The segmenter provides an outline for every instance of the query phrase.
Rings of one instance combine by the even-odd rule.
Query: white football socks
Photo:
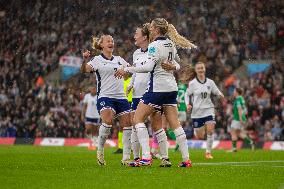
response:
[[[98,153],[99,153],[103,154],[104,152],[104,145],[106,141],[106,140],[111,132],[111,127],[113,126],[109,125],[108,125],[104,123],[103,122],[99,129],[98,145],[98,151],[97,149]]]
[[[181,126],[174,130],[174,131],[176,138],[176,142],[179,146],[179,149],[182,155],[183,162],[184,161],[190,160],[189,159],[189,154],[187,141],[185,133],[182,127]]]
[[[211,153],[213,142],[213,134],[207,134],[207,140],[206,149],[206,153]]]
[[[157,139],[159,146],[160,150],[160,154],[162,158],[167,159],[168,159],[168,143],[166,133],[163,128],[159,130],[154,133]]]
[[[142,148],[142,159],[151,159],[150,151],[149,140],[149,136],[148,131],[144,123],[139,123],[135,125],[136,130],[139,142]]]
[[[131,126],[129,127],[124,127],[123,130],[123,136],[122,140],[123,146],[123,160],[128,160],[130,159],[131,151],[131,138],[132,128]]]
[[[140,157],[140,145],[139,141],[135,127],[132,128],[131,138],[131,142],[133,153],[134,159],[136,159]]]

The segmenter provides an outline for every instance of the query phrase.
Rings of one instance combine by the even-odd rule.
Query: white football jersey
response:
[[[86,110],[85,117],[92,118],[98,118],[99,120],[100,116],[97,110],[97,95],[93,96],[89,93],[85,95],[83,101],[84,104],[87,104],[87,108]]]
[[[214,105],[211,100],[211,94],[218,95],[218,96],[222,94],[221,92],[216,85],[214,81],[208,78],[205,79],[204,83],[203,83],[196,78],[189,82],[188,88],[186,94],[186,98],[187,98],[191,97],[192,101],[192,109],[191,118],[201,118],[212,115],[213,115],[214,117],[215,113]]]
[[[168,92],[177,91],[178,89],[176,81],[172,71],[167,71],[162,68],[161,64],[166,60],[170,60],[170,61],[178,59],[177,51],[174,43],[169,39],[165,37],[158,37],[153,42],[149,44],[148,49],[148,59],[152,59],[153,62],[155,62],[155,65],[150,73],[150,80],[148,90],[150,92]]]
[[[146,91],[146,90],[148,87],[150,77],[150,73],[133,73],[136,75],[132,78],[134,79],[133,88],[133,98],[141,98],[144,94]],[[138,67],[143,65],[147,62],[148,56],[147,51],[148,50],[144,51],[140,48],[135,51],[133,55],[133,66]]]
[[[106,58],[102,53],[101,55],[97,56],[96,56],[92,59],[87,64],[91,66],[96,74],[97,84],[97,90],[98,98],[104,97],[120,99],[126,99],[126,97],[124,91],[124,80],[123,78],[119,79],[114,76],[115,72],[120,68],[128,66],[128,64],[124,59],[119,56],[113,56],[110,60]]]

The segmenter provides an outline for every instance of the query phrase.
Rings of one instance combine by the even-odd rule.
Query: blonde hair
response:
[[[198,47],[195,45],[190,41],[184,37],[179,34],[173,25],[168,23],[164,18],[156,18],[152,21],[155,27],[157,27],[162,35],[166,35],[178,46],[182,48],[189,49]]]
[[[140,27],[138,28],[141,28],[142,32],[142,35],[147,37],[148,40],[150,37],[150,30],[149,32],[150,23],[146,23],[144,24]]]
[[[93,50],[98,51],[102,50],[101,44],[103,40],[103,37],[106,35],[102,35],[99,37],[93,36],[92,39],[92,46]]]

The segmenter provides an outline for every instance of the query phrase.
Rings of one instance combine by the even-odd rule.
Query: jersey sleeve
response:
[[[181,60],[177,52],[177,50],[175,46],[174,47],[174,55],[173,60],[174,60],[178,63],[180,63]]]
[[[121,57],[119,57],[120,61],[120,63],[121,63],[123,67],[127,67],[131,65]]]
[[[88,95],[87,93],[84,97],[83,102],[85,105],[88,101]]]
[[[188,87],[186,91],[186,95],[187,93],[189,97],[191,95],[193,94],[193,83],[191,82],[189,82]]]
[[[135,81],[136,75],[136,73],[133,73],[131,80],[128,87],[133,87]]]
[[[242,102],[240,98],[237,98],[236,101],[236,107],[239,107],[237,108],[241,107],[242,109]]]
[[[124,70],[125,71],[133,73],[147,73],[153,70],[155,63],[151,60],[147,60],[146,64],[143,65],[138,67],[132,67],[134,66],[129,67],[125,67]]]
[[[211,81],[212,89],[212,93],[216,95],[221,96],[222,94],[222,93],[218,88],[214,81]]]
[[[99,64],[98,60],[96,60],[98,59],[94,57],[86,64],[92,67],[93,71],[94,71],[98,70]]]
[[[188,92],[188,90],[186,90],[185,95],[184,99],[185,97],[184,101],[185,99],[185,104],[188,105],[189,104],[189,100],[190,96]]]
[[[147,55],[148,56],[148,60],[152,60],[152,62],[156,63],[159,59],[160,55],[159,53],[159,49],[158,49],[156,44],[154,43],[150,43],[152,44],[149,44]]]
[[[185,101],[186,105],[190,104],[190,99],[193,93],[193,83],[191,82],[189,82],[188,87],[186,90],[185,95]]]

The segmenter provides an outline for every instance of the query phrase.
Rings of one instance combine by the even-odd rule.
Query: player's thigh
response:
[[[180,123],[178,119],[178,111],[176,106],[173,106],[169,105],[167,106],[163,106],[163,111],[168,122],[169,123],[169,127],[174,130],[179,127],[180,127]]]
[[[205,133],[206,131],[205,126],[201,126],[203,127],[195,128],[194,127],[194,132],[197,139],[202,140],[200,139],[204,139]]]
[[[169,125],[167,119],[163,113],[162,115],[162,126],[164,129],[168,129],[169,127]]]
[[[103,109],[100,113],[101,118],[102,122],[103,123],[107,123],[105,124],[112,125],[113,123],[113,121],[115,114],[113,110],[109,108],[110,109]]]
[[[119,123],[121,127],[130,127],[132,125],[131,114],[132,113],[126,113],[122,115],[121,115],[118,117]]]
[[[211,122],[212,123],[206,123],[205,125],[207,134],[208,133],[209,134],[213,134],[214,132],[215,127],[215,123]]]
[[[130,114],[131,124],[132,125],[134,125],[134,117],[135,111],[133,111],[128,114]]]
[[[239,133],[239,129],[236,129],[232,128],[230,134],[231,132],[231,136],[232,140],[237,140],[238,138]]]
[[[147,105],[142,102],[139,103],[134,115],[134,123],[135,125],[139,123],[143,123],[148,116],[154,111],[154,108],[151,106]]]
[[[161,112],[155,111],[150,115],[150,117],[151,125],[154,132],[155,132],[161,129],[162,127],[163,129],[162,121],[162,117]]]
[[[100,124],[96,123],[98,124],[93,125],[93,131],[92,129],[93,133],[93,134],[97,134],[98,130],[99,130]]]
[[[91,124],[85,124],[85,132],[88,134],[92,132],[93,130],[93,125]]]

